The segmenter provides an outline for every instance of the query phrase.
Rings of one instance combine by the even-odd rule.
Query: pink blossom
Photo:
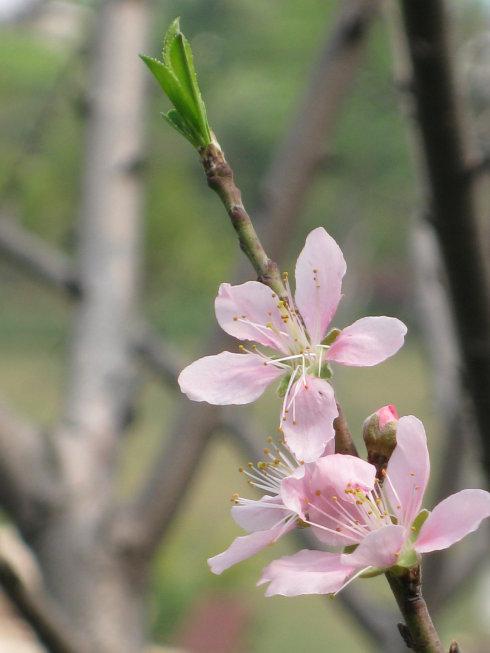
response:
[[[255,467],[250,463],[246,469],[240,469],[251,485],[267,493],[258,500],[245,499],[236,494],[231,498],[234,504],[231,510],[232,516],[238,525],[249,533],[236,539],[226,551],[209,559],[208,563],[213,573],[220,574],[229,567],[254,555],[264,548],[271,545],[297,525],[297,513],[284,505],[281,496],[281,482],[288,478],[303,479],[305,474],[305,465],[297,463],[287,451],[275,445],[272,450],[265,448],[266,461],[261,461]]]
[[[359,460],[354,468],[349,456],[327,456],[309,465],[307,481],[292,478],[282,481],[281,496],[284,506],[297,511],[298,516],[312,526],[317,536],[327,545],[355,545],[354,552],[335,553],[308,550],[274,561],[264,569],[259,584],[269,583],[266,594],[291,596],[314,593],[336,593],[360,575],[379,573],[396,565],[409,567],[419,563],[421,554],[447,548],[478,528],[482,520],[490,516],[490,493],[477,489],[467,489],[452,495],[437,505],[432,512],[421,510],[422,500],[429,476],[429,459],[424,428],[421,422],[412,415],[398,420],[397,444],[391,457],[382,484],[376,480],[374,466]]]
[[[281,299],[268,287],[256,281],[250,281],[240,285],[221,284],[215,303],[216,318],[225,332],[241,340],[251,340],[266,349],[241,347],[242,354],[227,352],[199,359],[184,369],[178,378],[181,389],[190,399],[220,405],[249,403],[258,398],[270,383],[282,377],[281,392],[283,396],[280,425],[289,448],[299,460],[310,462],[317,459],[334,436],[333,421],[338,414],[333,389],[326,379],[331,376],[330,362],[353,366],[373,366],[395,354],[403,344],[406,328],[398,319],[386,317],[364,317],[343,330],[327,332],[341,298],[341,282],[347,268],[341,250],[322,227],[310,232],[296,265],[296,291],[294,300],[286,278],[287,297]]]

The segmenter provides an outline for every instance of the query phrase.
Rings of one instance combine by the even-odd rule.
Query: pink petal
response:
[[[399,522],[409,527],[420,510],[430,471],[430,464],[425,431],[422,422],[413,416],[404,416],[398,420],[396,437],[397,443],[387,467],[387,477],[384,482],[383,486],[389,498]]]
[[[379,428],[382,429],[390,422],[397,422],[399,418],[398,413],[396,408],[393,404],[389,404],[377,410],[376,413],[378,416],[378,420]]]
[[[490,493],[479,489],[466,489],[450,496],[438,504],[431,513],[423,525],[415,544],[415,549],[420,553],[424,553],[447,548],[478,528],[482,520],[490,516]]]
[[[213,405],[246,404],[252,402],[262,395],[268,385],[284,373],[272,365],[265,365],[262,358],[254,354],[238,354],[227,352],[223,352],[214,356],[209,356],[199,359],[185,368],[179,376],[178,380],[181,390],[191,399],[195,401],[205,401]]]
[[[313,345],[320,343],[324,336],[341,298],[341,287],[342,279],[346,271],[346,264],[342,253],[336,242],[322,227],[313,230],[308,236],[304,247],[298,258],[295,271],[296,281],[295,303],[303,318]]]
[[[212,572],[219,575],[225,570],[234,565],[254,555],[266,547],[275,543],[280,537],[294,528],[295,524],[294,521],[287,524],[282,523],[273,528],[262,531],[257,531],[247,535],[236,538],[227,550],[213,557],[208,559],[208,564]]]
[[[350,554],[343,554],[342,561],[346,564],[360,568],[371,567],[386,569],[395,565],[404,543],[406,531],[404,527],[391,524],[369,533],[361,542],[355,551]]]
[[[284,557],[274,561],[264,569],[258,585],[269,583],[265,596],[281,595],[286,596],[296,596],[304,594],[330,594],[338,591],[356,569],[341,563],[341,554],[307,550],[303,550],[293,555]]]
[[[233,286],[227,283],[221,284],[215,302],[215,309],[217,321],[225,332],[241,340],[250,340],[283,352],[289,352],[286,344],[288,336],[282,336],[266,325],[271,323],[277,331],[284,331],[284,327],[278,307],[278,297],[269,287],[256,281],[250,281],[239,285]]]
[[[238,525],[248,532],[270,529],[281,519],[287,516],[289,511],[285,508],[280,497],[274,497],[265,495],[259,500],[255,501],[251,500],[243,505],[236,505],[231,508],[232,517]]]
[[[297,393],[294,402],[294,411],[292,406],[281,425],[286,443],[289,448],[298,460],[308,462],[315,460],[322,455],[328,443],[334,436],[333,420],[337,417],[338,411],[332,387],[325,381],[316,377],[306,376],[306,386],[301,378],[294,384],[290,392],[291,398]]]
[[[345,493],[346,487],[355,487],[367,491],[373,490],[376,470],[372,465],[356,457],[338,454],[327,456],[307,465],[304,478],[299,480],[289,477],[281,482],[281,497],[285,506],[313,525],[311,529],[320,541],[331,546],[349,545],[360,542],[363,537],[356,528],[350,525],[359,518],[359,511],[354,499]]]
[[[403,344],[407,328],[399,319],[381,316],[383,317],[366,317],[358,320],[341,332],[327,352],[326,358],[337,363],[350,366],[370,366],[377,365],[397,352]]]
[[[344,495],[347,487],[356,487],[368,492],[374,488],[376,472],[375,467],[369,463],[355,456],[340,454],[335,454],[318,459],[311,467],[312,486],[322,491],[327,487],[335,495]]]

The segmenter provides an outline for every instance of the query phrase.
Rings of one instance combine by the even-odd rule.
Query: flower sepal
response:
[[[287,374],[286,374],[281,377],[281,380],[276,390],[278,397],[283,398],[284,398],[288,389],[291,376],[292,372]]]
[[[402,552],[397,560],[397,564],[390,568],[392,572],[398,568],[404,570],[412,568],[421,563],[421,556],[414,549],[410,547],[406,547]]]
[[[366,571],[359,575],[359,578],[365,579],[370,578],[376,577],[385,573],[386,570],[385,570],[378,568],[370,568],[370,569]]]
[[[341,330],[337,328],[332,328],[328,333],[322,341],[321,344],[324,345],[328,346],[332,345],[337,338],[341,333]]]
[[[319,378],[321,378],[327,380],[331,379],[333,376],[333,372],[330,365],[327,363],[323,363],[320,369],[320,373],[318,374]]]
[[[429,516],[431,512],[426,509],[422,509],[412,523],[410,530],[410,535],[409,539],[411,543],[415,542],[418,536],[423,525]]]

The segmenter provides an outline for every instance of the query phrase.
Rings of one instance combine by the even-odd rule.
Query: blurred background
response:
[[[96,166],[104,152],[87,152],[100,145],[137,89],[141,133],[131,142],[130,121],[125,126],[134,156],[124,174],[138,199],[128,198],[136,213],[132,239],[132,316],[150,327],[156,349],[149,348],[131,368],[111,479],[116,502],[124,505],[140,493],[163,446],[170,465],[176,434],[189,405],[168,381],[169,369],[218,350],[209,337],[214,328],[213,300],[220,282],[253,278],[253,271],[243,266],[238,278],[233,271],[241,257],[235,235],[217,198],[208,190],[195,152],[160,118],[168,103],[141,64],[124,69],[125,58],[109,47],[119,40],[101,37],[111,19],[94,3],[57,0],[0,0],[0,221],[0,392],[9,408],[36,426],[43,439],[59,431],[67,415],[67,388],[73,388],[76,290],[62,278],[66,260],[97,267],[97,250],[84,259],[98,229],[84,231],[83,222],[92,205],[85,195],[98,192],[86,166]],[[355,56],[341,66],[346,82],[334,91],[336,107],[326,133],[316,133],[315,170],[293,219],[272,234],[273,250],[280,253],[280,267],[290,271],[309,230],[322,224],[342,246],[348,265],[344,298],[334,325],[340,327],[364,315],[393,315],[408,323],[407,345],[396,357],[373,369],[336,369],[333,383],[358,444],[363,419],[383,404],[395,403],[400,414],[415,414],[423,420],[429,434],[434,473],[426,506],[437,492],[438,474],[447,460],[444,445],[445,428],[432,345],[425,337],[429,283],[420,280],[416,227],[423,200],[411,151],[410,123],[402,110],[403,90],[389,20],[382,11],[370,17],[361,40],[354,35]],[[275,426],[276,401],[271,391],[257,405],[235,408],[201,450],[183,485],[170,522],[158,530],[159,543],[148,557],[144,572],[148,633],[157,650],[269,653],[382,650],[340,601],[317,597],[265,599],[255,583],[263,566],[280,555],[297,550],[297,543],[288,540],[217,577],[209,573],[205,559],[225,549],[239,532],[229,516],[230,494],[248,492],[237,468],[249,459],[232,426],[244,424],[259,450]],[[268,184],[275,169],[295,152],[281,150],[289,133],[301,130],[301,108],[318,81],[326,46],[347,3],[320,1],[162,0],[149,4],[139,0],[137,14],[120,17],[117,29],[128,28],[128,46],[158,57],[165,28],[177,14],[191,43],[211,125],[227,155],[260,234],[267,230]],[[473,149],[484,152],[490,145],[490,5],[483,0],[450,1],[452,55]],[[482,562],[456,591],[437,602],[436,620],[446,642],[455,637],[466,653],[486,651],[490,635],[489,574]],[[0,615],[0,650],[7,652],[42,650],[25,628],[12,624],[14,612],[6,599]],[[368,612],[395,608],[383,577],[354,586]],[[95,136],[90,123],[105,71],[102,55],[117,87],[112,122],[110,101],[103,106],[104,120]],[[478,448],[468,446],[457,476],[456,488],[486,486],[477,464]],[[1,551],[8,558],[21,544],[6,510]],[[455,547],[453,565],[485,541],[485,534]],[[36,553],[37,544],[21,519],[20,530]],[[477,205],[488,213],[489,195],[480,190]],[[42,261],[54,264],[52,278],[42,272]],[[129,33],[136,22],[141,25],[141,38]],[[93,652],[118,650],[92,644]],[[26,458],[24,474],[30,475],[32,462]],[[43,258],[37,245],[48,247]]]

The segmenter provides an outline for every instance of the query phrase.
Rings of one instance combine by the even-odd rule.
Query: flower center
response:
[[[342,496],[333,495],[327,491],[318,490],[314,493],[314,497],[306,500],[308,518],[305,523],[327,532],[342,536],[353,542],[357,542],[373,531],[397,522],[388,497],[382,483],[377,480],[374,490],[367,491],[358,486],[348,483]]]
[[[264,491],[271,496],[277,496],[280,492],[281,481],[296,471],[301,465],[294,459],[283,444],[284,443],[276,444],[270,436],[267,441],[270,446],[263,449],[265,460],[261,460],[256,463],[249,462],[246,467],[240,467],[239,472],[247,477],[248,484]],[[243,498],[238,494],[233,494],[231,499],[234,504],[244,505],[252,500]]]

